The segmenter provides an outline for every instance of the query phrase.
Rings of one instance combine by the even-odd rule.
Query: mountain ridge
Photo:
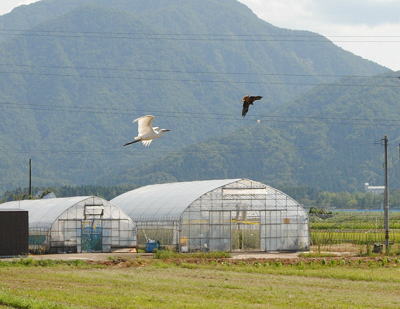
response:
[[[266,104],[257,105],[257,111],[263,115],[273,108],[279,110],[315,84],[332,81],[327,75],[373,75],[390,70],[346,52],[329,42],[316,46],[294,42],[264,41],[260,42],[209,40],[221,31],[237,35],[245,33],[290,34],[303,32],[279,29],[259,19],[248,9],[236,1],[159,1],[113,1],[113,9],[108,1],[71,1],[47,0],[14,10],[9,14],[0,16],[0,27],[17,28],[25,24],[28,31],[0,41],[0,63],[6,64],[0,84],[0,140],[3,150],[0,154],[0,167],[4,175],[0,180],[1,190],[22,185],[26,177],[26,160],[32,156],[35,166],[34,180],[38,185],[59,184],[107,184],[107,177],[118,183],[118,179],[123,171],[137,166],[145,158],[146,162],[156,160],[180,148],[206,140],[211,136],[225,136],[247,124],[231,117],[222,121],[212,115],[205,119],[200,116],[206,113],[235,115],[240,109],[240,98],[247,93],[264,94]],[[149,149],[120,149],[121,145],[136,133],[131,120],[142,114],[157,111],[156,125],[175,130],[171,134],[159,140]],[[142,39],[96,36],[88,32],[105,33],[198,33],[204,30],[211,31],[206,40]],[[219,72],[256,73],[246,75],[206,74],[200,72]],[[294,72],[311,76],[302,78],[278,74]],[[37,36],[38,31],[50,31],[49,35]],[[159,178],[170,177],[160,171]],[[292,85],[304,83],[311,85]]]

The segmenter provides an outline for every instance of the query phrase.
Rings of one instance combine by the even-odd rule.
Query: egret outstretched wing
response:
[[[142,143],[145,147],[149,147],[152,142],[152,140],[143,140]]]
[[[151,115],[147,115],[136,119],[132,122],[137,122],[138,124],[138,136],[142,136],[153,133],[152,122],[154,118],[155,117]]]

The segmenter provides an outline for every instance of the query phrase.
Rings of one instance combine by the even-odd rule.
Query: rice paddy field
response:
[[[1,263],[0,270],[0,308],[169,308],[400,308],[400,274],[399,259],[382,257],[365,259],[302,259],[291,261],[265,261],[260,260],[236,261],[225,259],[181,259],[142,260],[138,259],[95,264],[80,262],[57,262],[52,261]]]
[[[385,237],[383,226],[383,213],[379,212],[335,212],[332,217],[326,219],[322,219],[315,216],[310,216],[310,227],[312,243],[314,247],[321,247],[325,250],[332,248],[336,250],[339,244],[348,244],[359,246],[359,248],[371,246],[375,244],[384,243]],[[394,250],[400,252],[400,212],[395,212],[390,214],[390,242]]]
[[[351,229],[366,230],[383,230],[383,212],[357,211],[353,212],[341,211],[339,212],[334,212],[332,216],[328,218],[322,219],[316,216],[312,216],[310,219],[310,225],[311,229],[328,230],[334,229],[339,230],[347,230]],[[390,212],[390,228],[400,230],[400,211]]]

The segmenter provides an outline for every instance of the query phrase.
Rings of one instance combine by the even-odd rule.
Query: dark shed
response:
[[[28,240],[29,236],[28,231],[28,211],[23,210],[19,209],[0,209],[0,256],[5,256],[28,255]]]

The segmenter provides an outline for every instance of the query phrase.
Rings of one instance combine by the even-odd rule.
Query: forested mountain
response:
[[[140,176],[142,182],[158,182],[168,179],[221,177],[233,172],[217,172],[228,168],[238,175],[258,178],[261,170],[252,160],[232,161],[228,167],[217,155],[203,154],[209,159],[206,167],[192,155],[193,168],[179,170],[179,177],[163,169],[154,170],[155,166],[176,157],[178,165],[181,148],[217,137],[206,146],[229,147],[237,144],[237,128],[244,128],[240,134],[253,134],[246,121],[239,120],[241,97],[246,94],[264,95],[264,103],[257,106],[257,113],[284,112],[288,104],[317,84],[335,82],[337,75],[371,75],[383,73],[390,70],[342,50],[318,34],[277,28],[257,18],[248,8],[234,0],[68,0],[45,0],[18,8],[0,18],[0,190],[25,185],[27,172],[26,163],[30,156],[34,160],[34,184],[39,185],[76,184],[119,184]],[[136,128],[130,120],[147,113],[156,114],[156,125],[174,130],[167,136],[156,142],[148,150],[138,146],[123,150],[121,145],[135,135]],[[260,133],[282,139],[282,144],[270,138],[262,145],[275,159],[262,169],[272,165],[282,166],[285,175],[292,175],[300,161],[291,140],[280,135],[276,128],[266,126]],[[279,160],[281,147],[294,150],[289,154],[290,160]],[[150,174],[143,178],[136,171],[153,167]],[[234,131],[232,145],[226,137]],[[328,101],[336,99],[326,95]],[[269,172],[266,181],[273,177]]]
[[[399,145],[400,141],[400,87],[399,72],[370,78],[344,79],[335,84],[318,87],[297,100],[286,105],[286,110],[263,115],[251,110],[256,116],[249,119],[248,128],[240,129],[224,137],[211,139],[203,143],[186,148],[180,153],[172,154],[158,162],[150,164],[140,169],[130,169],[120,181],[136,183],[142,181],[146,183],[161,177],[170,181],[177,180],[203,179],[223,177],[229,178],[246,177],[258,180],[277,186],[298,186],[307,185],[318,189],[334,191],[361,191],[365,182],[382,185],[383,181],[383,148],[380,140],[387,134],[389,138],[390,180],[393,187],[398,187],[400,183]],[[262,122],[256,123],[257,117]]]

